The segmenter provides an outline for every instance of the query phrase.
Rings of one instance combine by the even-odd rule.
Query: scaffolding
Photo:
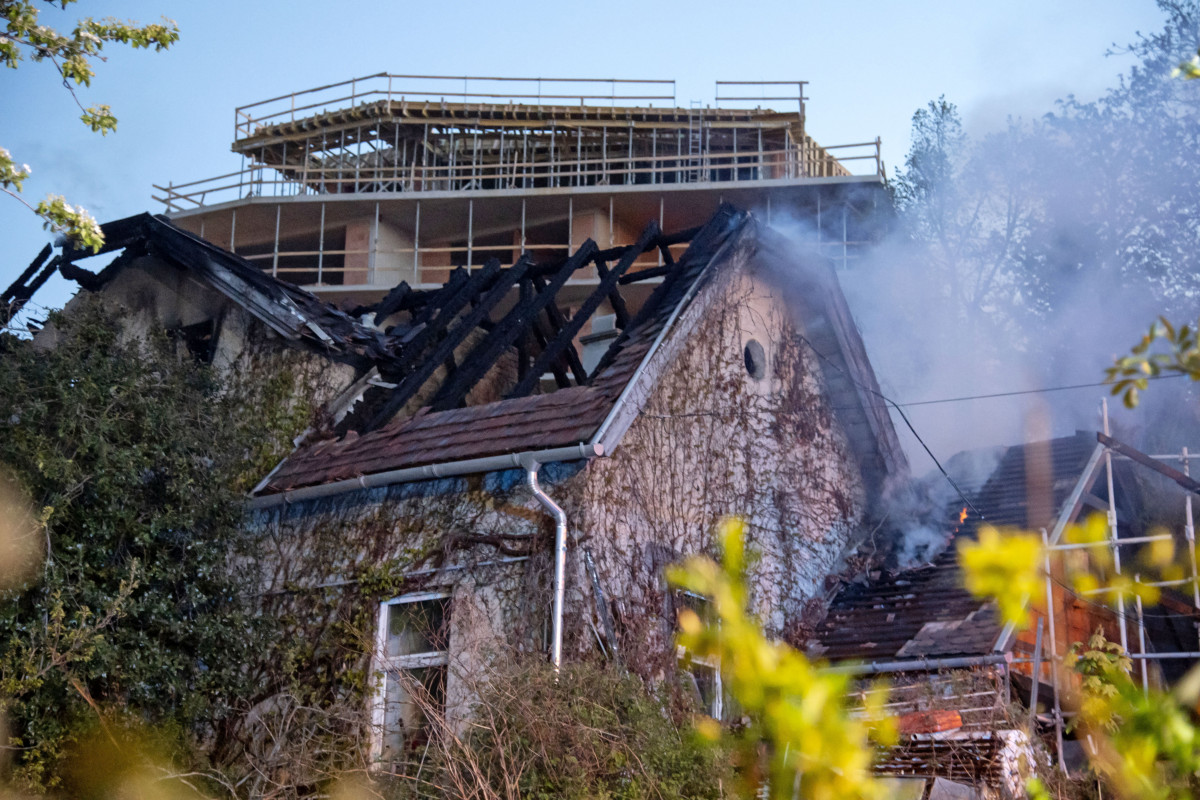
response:
[[[287,197],[307,195],[544,190],[573,190],[581,187],[704,184],[851,176],[854,162],[866,163],[872,176],[883,178],[879,140],[823,147],[805,133],[805,82],[716,82],[716,106],[678,108],[674,81],[424,76],[378,74],[264,100],[235,109],[233,150],[243,156],[241,170],[184,184],[154,185],[169,213],[249,197]],[[780,112],[747,102],[795,102],[797,111]],[[755,86],[763,93],[746,95]]]
[[[1128,460],[1159,473],[1184,489],[1185,540],[1190,577],[1142,583],[1140,573],[1133,573],[1133,581],[1144,586],[1184,589],[1189,586],[1193,610],[1200,610],[1200,585],[1193,520],[1193,494],[1200,492],[1200,484],[1190,478],[1190,451],[1184,446],[1179,453],[1145,455],[1111,437],[1107,400],[1101,406],[1103,433],[1098,436],[1099,443],[1051,530],[1040,529],[1044,547],[1042,610],[1038,610],[1037,632],[1031,662],[1032,693],[1030,715],[1036,715],[1039,684],[1045,675],[1054,697],[1050,712],[1060,769],[1067,771],[1063,751],[1064,727],[1071,714],[1062,706],[1067,652],[1060,652],[1059,643],[1072,635],[1066,628],[1066,597],[1072,595],[1089,604],[1100,604],[1097,598],[1116,597],[1111,609],[1122,648],[1137,666],[1143,690],[1149,692],[1151,681],[1149,665],[1155,661],[1200,659],[1200,637],[1194,649],[1178,652],[1152,652],[1146,636],[1146,617],[1140,596],[1128,597],[1127,583],[1122,580],[1128,569],[1122,558],[1122,548],[1176,539],[1171,532],[1142,536],[1120,536],[1115,490],[1114,461]],[[1100,548],[1110,551],[1113,577],[1109,584],[1077,592],[1061,580],[1052,561],[1052,554],[1070,551],[1089,551]],[[1086,503],[1106,513],[1107,538],[1098,541],[1064,542],[1066,528]],[[1091,495],[1091,487],[1103,475],[1106,487],[1106,502]],[[1043,625],[1048,635],[1049,654],[1043,652]],[[1169,460],[1181,463],[1182,472],[1168,465]],[[1131,630],[1137,635],[1131,649]]]

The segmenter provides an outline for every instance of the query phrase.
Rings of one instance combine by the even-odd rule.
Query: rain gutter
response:
[[[532,492],[539,502],[555,519],[555,546],[554,561],[552,639],[552,662],[556,677],[560,671],[562,658],[563,614],[565,587],[565,577],[567,522],[565,511],[552,500],[541,488],[538,482],[539,463],[531,459],[525,463],[527,482]]]
[[[386,471],[280,493],[254,497],[248,503],[250,509],[257,510],[340,494],[346,492],[414,481],[492,472],[506,469],[523,468],[532,461],[540,464],[588,459],[604,455],[604,448],[597,444],[582,444],[521,453],[499,455]]]
[[[832,674],[847,674],[851,675],[925,671],[1005,664],[1011,659],[1007,654],[994,653],[989,655],[935,659],[924,659],[840,665],[821,668],[821,672]]]

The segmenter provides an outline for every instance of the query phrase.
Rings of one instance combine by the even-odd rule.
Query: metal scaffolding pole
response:
[[[1135,595],[1135,605],[1138,624],[1139,653],[1146,656],[1146,644],[1143,605],[1140,593]],[[1147,659],[1143,658],[1140,665],[1141,669],[1141,680],[1144,693],[1148,694],[1149,689],[1148,680],[1148,668]],[[1134,578],[1135,583],[1140,583],[1140,575],[1135,575]]]
[[[272,258],[272,276],[277,277],[278,273],[279,243],[281,207],[277,202],[276,211],[276,216],[274,230],[274,236]]]
[[[1185,535],[1188,545],[1190,563],[1192,570],[1192,589],[1194,606],[1200,609],[1200,572],[1197,568],[1196,541],[1193,519],[1192,497],[1190,491],[1185,498]],[[1185,445],[1182,449],[1182,462],[1184,474],[1190,477],[1190,465],[1188,449]],[[1200,644],[1200,621],[1195,624],[1197,631],[1198,644]]]
[[[1121,559],[1118,541],[1118,529],[1112,463],[1111,449],[1106,447],[1105,451],[1106,469],[1106,479],[1108,498],[1108,509],[1107,513],[1109,532],[1109,539],[1114,561],[1114,568],[1117,575],[1121,575]],[[1124,651],[1129,652],[1125,607],[1124,590],[1118,590],[1117,597],[1117,610],[1120,627],[1120,642]],[[1103,431],[1106,437],[1111,435],[1109,420],[1107,398],[1102,398]]]
[[[419,254],[419,241],[420,220],[421,202],[418,198],[415,205],[415,215],[413,245],[413,285],[416,286],[420,284]]]
[[[1041,532],[1044,554],[1045,587],[1046,599],[1046,615],[1049,633],[1051,656],[1051,678],[1054,695],[1054,719],[1058,761],[1060,768],[1065,775],[1067,771],[1063,753],[1063,722],[1058,671],[1059,667],[1055,621],[1051,565],[1048,535],[1046,529],[1042,527]]]
[[[320,211],[320,224],[318,246],[317,284],[320,285],[323,281],[323,267],[324,245],[325,225],[326,203],[322,201]]]

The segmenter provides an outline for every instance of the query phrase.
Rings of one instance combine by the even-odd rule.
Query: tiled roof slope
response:
[[[725,205],[695,236],[683,256],[604,355],[588,385],[562,389],[549,394],[508,399],[482,405],[414,415],[360,435],[351,433],[337,441],[329,441],[302,448],[283,463],[259,494],[273,494],[396,469],[578,444],[590,440],[649,352],[651,344],[725,242],[748,227],[749,216]]]
[[[885,574],[865,585],[850,584],[835,597],[814,638],[813,651],[828,659],[876,661],[987,654],[1002,630],[991,608],[964,590],[953,541],[931,564],[893,574]],[[988,523],[1001,526],[1048,527],[1080,478],[1097,443],[1094,434],[1079,433],[1074,436],[1009,448],[973,501]],[[1049,502],[1044,512],[1031,519],[1029,477],[1041,474],[1049,478]],[[982,520],[972,513],[958,530],[957,537],[974,538]],[[945,530],[952,531],[959,515],[957,506]]]
[[[61,256],[51,257],[48,247],[1,297],[27,301],[55,270],[89,291],[99,291],[124,269],[145,256],[155,256],[198,280],[245,310],[287,340],[319,352],[331,358],[359,365],[385,363],[394,357],[398,346],[392,337],[366,325],[301,288],[270,275],[248,261],[173,225],[166,217],[143,213],[102,225],[106,241],[100,254],[122,251],[108,266],[94,275],[73,262],[93,254],[67,247]]]

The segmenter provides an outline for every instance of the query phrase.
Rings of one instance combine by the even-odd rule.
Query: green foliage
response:
[[[1200,667],[1195,667],[1173,692],[1139,686],[1130,678],[1131,660],[1120,646],[1110,642],[1098,631],[1086,644],[1073,644],[1067,660],[1080,689],[1066,704],[1078,711],[1073,726],[1078,737],[1089,743],[1085,750],[1092,768],[1110,790],[1125,798],[1191,798],[1196,796],[1196,776],[1200,771],[1200,730],[1193,715],[1200,710]],[[1026,607],[1044,581],[1045,552],[1040,537],[1030,532],[992,530],[987,536],[982,531],[978,544],[960,546],[960,561],[968,588],[978,596],[997,599],[1006,620],[1027,627],[1029,617]],[[1096,514],[1081,525],[1070,526],[1063,536],[1070,543],[1105,543],[1100,547],[1052,553],[1051,567],[1077,595],[1106,585],[1108,598],[1139,596],[1146,604],[1157,600],[1157,589],[1111,574],[1112,558],[1106,542],[1107,524],[1104,515]],[[1174,547],[1145,549],[1137,558],[1149,575],[1177,577],[1181,572],[1173,561]],[[1049,797],[1044,785],[1034,781],[1029,788],[1031,797]],[[1072,685],[1063,677],[1063,686]]]
[[[745,578],[744,524],[731,518],[719,526],[724,558],[721,565],[703,557],[694,557],[668,573],[671,583],[711,599],[717,618],[706,624],[692,611],[681,612],[679,644],[698,657],[719,659],[726,688],[752,721],[739,734],[724,733],[713,720],[700,720],[699,730],[712,739],[730,739],[739,752],[748,794],[753,794],[758,773],[757,764],[762,743],[769,748],[771,797],[799,796],[815,800],[878,797],[884,789],[871,775],[872,743],[892,743],[895,731],[881,712],[887,692],[871,692],[864,710],[852,713],[848,701],[853,679],[849,675],[829,673],[787,645],[767,639],[756,621],[748,614]]]
[[[955,180],[967,142],[955,104],[946,100],[944,95],[915,112],[912,119],[912,144],[903,169],[899,170],[892,186],[898,208],[909,213],[915,232],[932,240],[946,237],[958,201]]]
[[[16,70],[24,58],[37,62],[48,61],[53,64],[81,111],[81,121],[93,131],[104,135],[116,129],[117,121],[108,105],[95,105],[84,108],[76,96],[73,86],[90,87],[94,75],[93,60],[104,60],[102,52],[107,44],[114,43],[137,49],[165,50],[179,39],[178,27],[169,20],[145,25],[111,18],[99,20],[88,17],[79,19],[69,34],[40,23],[40,5],[32,0],[0,0],[0,19],[6,24],[0,38],[0,65]],[[51,195],[32,207],[20,197],[22,182],[30,172],[28,166],[16,171],[8,152],[0,147],[0,190],[28,206],[44,220],[47,228],[64,233],[79,246],[99,250],[104,240],[94,220],[83,209],[71,206],[61,197]],[[58,0],[49,4],[65,9],[76,0]]]
[[[1083,709],[1083,718],[1095,718],[1110,734],[1121,724],[1122,718],[1116,714],[1105,719],[1099,712],[1105,709],[1119,693],[1117,686],[1121,680],[1121,675],[1128,676],[1132,663],[1120,644],[1108,641],[1101,628],[1096,630],[1086,645],[1080,642],[1072,643],[1067,655],[1067,664],[1081,679],[1082,705],[1099,704],[1095,709]]]
[[[990,525],[980,527],[977,542],[966,539],[959,541],[958,550],[966,588],[977,596],[995,598],[1003,619],[1025,627],[1029,624],[1027,608],[1030,597],[1041,585],[1040,567],[1043,559],[1042,541],[1036,534],[1016,532],[1004,532]]]
[[[1195,325],[1185,324],[1177,327],[1164,317],[1160,317],[1158,321],[1151,325],[1148,332],[1132,349],[1130,355],[1116,358],[1113,366],[1106,369],[1106,381],[1113,384],[1112,395],[1123,395],[1123,402],[1129,408],[1136,408],[1140,399],[1139,393],[1147,388],[1149,379],[1172,373],[1185,375],[1193,381],[1200,381],[1200,321]],[[1153,345],[1161,341],[1165,346],[1165,351],[1151,352]]]
[[[1123,797],[1150,800],[1180,800],[1197,796],[1197,776],[1200,772],[1200,730],[1196,724],[1194,714],[1200,693],[1200,668],[1194,668],[1172,693],[1155,689],[1146,691],[1132,680],[1130,673],[1131,662],[1121,646],[1110,642],[1098,630],[1086,647],[1076,644],[1071,653],[1073,670],[1082,677],[1078,713],[1074,723],[1077,733],[1089,742],[1091,767]]]
[[[690,731],[690,710],[668,685],[653,693],[637,677],[608,665],[586,662],[565,665],[558,676],[542,659],[505,658],[479,688],[472,723],[460,746],[447,741],[449,727],[435,734],[423,778],[409,781],[409,791],[419,796],[468,796],[462,786],[482,783],[481,797],[518,797],[533,800],[668,800],[672,798],[715,799],[726,795],[733,776],[727,753]]]
[[[36,791],[55,786],[63,756],[89,727],[123,719],[139,720],[176,732],[183,743],[216,738],[247,678],[243,666],[260,646],[261,631],[241,593],[250,584],[238,569],[246,544],[240,531],[241,499],[231,488],[255,436],[271,436],[271,431],[237,423],[248,415],[219,385],[211,369],[197,364],[161,331],[133,339],[93,298],[80,298],[69,313],[53,315],[47,334],[54,336],[54,348],[7,336],[0,340],[0,461],[10,468],[41,515],[47,548],[41,571],[4,595],[0,612],[0,709],[7,715],[16,755],[10,765],[12,780]]]
[[[34,211],[45,220],[48,227],[63,233],[79,246],[97,251],[102,247],[104,240],[103,233],[97,221],[82,207],[69,205],[62,196],[52,195],[39,202]]]

